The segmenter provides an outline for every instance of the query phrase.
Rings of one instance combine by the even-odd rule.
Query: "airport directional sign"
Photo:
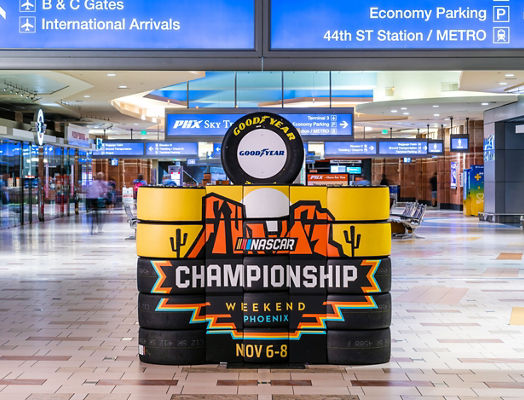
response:
[[[270,49],[275,50],[322,50],[439,49],[524,49],[524,0],[450,0],[446,1],[430,0],[403,1],[399,0],[352,1],[344,0],[289,0],[283,1],[271,0]]]
[[[255,46],[255,0],[56,0],[0,0],[0,49],[99,50],[253,50]]]

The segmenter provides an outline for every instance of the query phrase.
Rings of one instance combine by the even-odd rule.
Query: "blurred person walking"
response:
[[[96,178],[90,184],[87,189],[86,196],[86,207],[88,211],[88,219],[90,223],[90,232],[92,235],[96,233],[95,230],[98,230],[98,234],[102,232],[103,222],[103,214],[101,213],[101,209],[105,208],[107,197],[108,187],[107,182],[104,181],[104,174],[100,171],[96,176]]]
[[[435,207],[436,207],[438,203],[437,200],[438,188],[437,173],[436,171],[432,177],[431,177],[429,181],[431,188],[432,206]]]

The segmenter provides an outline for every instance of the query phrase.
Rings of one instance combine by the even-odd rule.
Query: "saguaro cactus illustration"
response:
[[[351,226],[349,231],[345,230],[344,231],[345,242],[351,245],[351,257],[355,257],[355,250],[360,248],[360,244],[361,238],[361,234],[356,234],[356,230],[355,226]]]
[[[187,241],[188,234],[186,233],[185,232],[182,236],[182,230],[180,229],[176,229],[175,237],[171,237],[170,240],[172,251],[176,253],[176,257],[180,259],[181,253],[181,248],[186,245]]]

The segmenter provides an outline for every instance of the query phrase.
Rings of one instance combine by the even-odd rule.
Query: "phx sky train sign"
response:
[[[288,121],[275,114],[255,113],[243,117],[229,129],[223,140],[222,157],[224,168],[235,185],[200,188],[143,187],[139,189],[137,235],[139,307],[139,352],[141,361],[160,364],[239,363],[295,363],[370,364],[387,362],[390,356],[391,288],[391,233],[389,223],[389,190],[385,187],[350,188],[346,187],[306,187],[292,184],[303,164],[303,145],[298,132]]]

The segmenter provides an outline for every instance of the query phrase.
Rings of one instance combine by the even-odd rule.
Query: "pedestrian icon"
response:
[[[509,44],[510,42],[510,28],[508,27],[495,27],[493,30],[493,43],[496,44]]]
[[[0,15],[5,21],[7,16],[6,13],[6,12],[0,5]]]
[[[22,33],[36,33],[36,18],[34,17],[20,17],[20,21],[19,32]]]
[[[36,10],[36,0],[19,0],[20,2],[20,12],[35,12]]]

